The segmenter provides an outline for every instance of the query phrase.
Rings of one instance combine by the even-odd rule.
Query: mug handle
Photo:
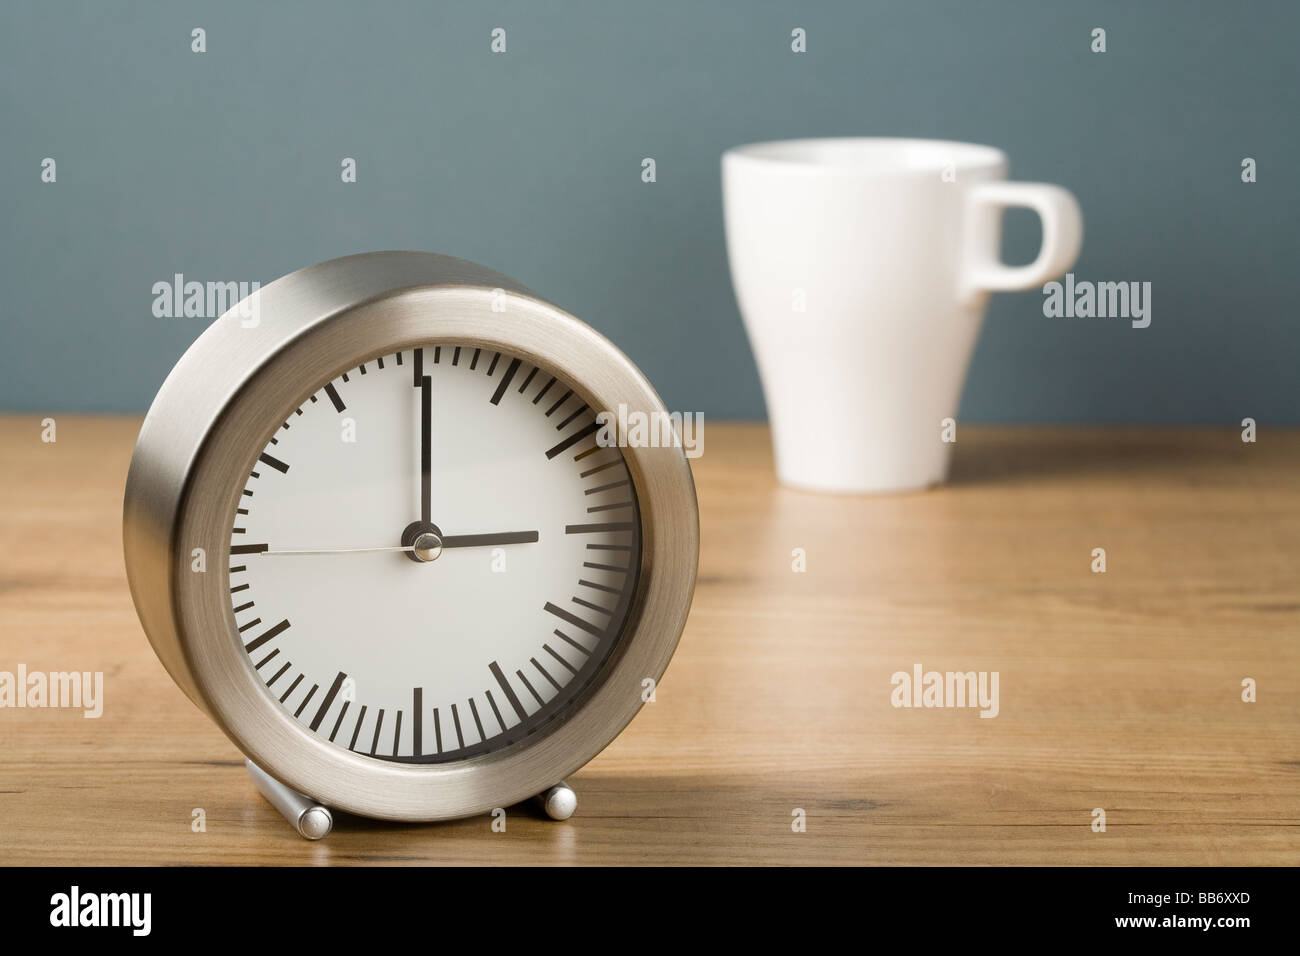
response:
[[[963,279],[963,292],[968,301],[988,292],[1022,290],[1036,287],[1064,273],[1076,262],[1081,247],[1083,231],[1081,210],[1074,196],[1064,188],[1048,183],[998,182],[976,183],[969,189],[966,246],[966,267]],[[998,245],[1000,212],[1007,207],[1022,207],[1036,210],[1042,221],[1042,245],[1035,260],[1025,265],[1011,266],[1001,263]]]

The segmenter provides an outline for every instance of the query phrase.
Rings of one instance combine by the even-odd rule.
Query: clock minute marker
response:
[[[422,723],[423,713],[422,698],[423,688],[415,687],[412,694],[413,724],[413,756],[418,757],[422,755]]]
[[[547,459],[553,459],[586,437],[600,431],[601,425],[594,421],[583,428],[564,439],[545,452]]]
[[[538,703],[539,707],[543,707],[545,703],[521,670],[516,670],[515,674],[528,690]]]
[[[324,390],[334,406],[337,412],[341,413],[346,410],[346,405],[341,398],[332,383],[328,383],[324,386]]]
[[[347,677],[346,673],[339,671],[336,676],[312,721],[309,725],[312,732],[317,730],[327,714],[337,695],[340,691]]]
[[[494,660],[489,665],[490,670],[505,694],[507,699],[522,722],[527,720],[527,713],[506,678],[498,662]]]
[[[544,413],[547,418],[559,408],[573,395],[573,391],[569,389]]]
[[[294,714],[294,718],[298,718],[306,708],[316,692],[319,688],[319,684],[313,684],[300,704]]]
[[[548,601],[544,606],[544,610],[560,618],[570,624],[599,638],[603,638],[605,634],[604,630],[588,622],[566,610]]]
[[[280,702],[284,703],[303,679],[303,674],[300,673],[294,680],[289,687],[280,698]]]
[[[562,687],[550,674],[535,657],[530,657],[530,663],[550,682],[557,692],[562,692]]]
[[[572,665],[559,654],[548,644],[543,644],[543,649],[572,674],[576,676],[578,672]]]
[[[589,410],[589,406],[585,403],[570,414],[556,426],[556,431],[561,431],[565,428],[581,415],[585,411]]]
[[[590,656],[591,651],[556,628],[553,633],[560,638],[581,652],[585,655]]]
[[[286,662],[267,683],[267,687],[271,686],[292,666],[292,662]]]
[[[338,716],[331,732],[329,740],[333,744],[349,707],[350,701],[344,700]]]
[[[291,626],[289,621],[286,618],[252,641],[245,645],[245,650],[250,653],[263,645],[280,634]]]
[[[451,706],[451,711],[459,749],[463,749],[465,745],[461,724],[457,706],[454,702]]]
[[[507,729],[501,714],[493,697],[490,690],[485,690],[485,696],[501,729],[503,734]]]
[[[467,700],[479,735],[480,741],[486,741],[487,737],[474,699],[472,697]]]
[[[522,363],[522,359],[516,358],[511,361],[490,400],[491,404],[498,405],[505,392],[516,374]]]
[[[266,453],[262,453],[259,457],[259,461],[283,473],[287,473],[290,466],[276,458]]]
[[[356,743],[362,726],[363,725],[367,709],[367,705],[362,705],[358,714],[358,718],[355,724],[353,734],[348,749],[355,750]]]

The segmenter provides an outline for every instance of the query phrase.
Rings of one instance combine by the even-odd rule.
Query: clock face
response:
[[[556,725],[583,697],[617,646],[637,582],[641,548],[640,519],[634,489],[621,451],[597,444],[596,411],[552,373],[501,351],[441,344],[371,358],[321,386],[278,428],[247,478],[231,528],[230,597],[239,638],[259,679],[293,717],[333,745],[389,762],[438,763],[497,750]]]

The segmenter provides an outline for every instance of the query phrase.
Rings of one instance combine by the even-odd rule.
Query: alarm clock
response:
[[[131,592],[144,630],[169,675],[246,756],[254,783],[305,837],[318,838],[332,827],[331,808],[392,821],[435,821],[477,815],[537,796],[553,818],[572,814],[577,798],[563,781],[612,742],[653,694],[683,631],[692,597],[698,558],[698,518],[692,476],[680,442],[633,444],[617,433],[617,410],[668,416],[653,388],[629,359],[595,330],[507,277],[469,261],[425,253],[383,252],[331,260],[274,280],[218,319],[188,349],[165,380],[141,428],[124,490],[124,552]]]

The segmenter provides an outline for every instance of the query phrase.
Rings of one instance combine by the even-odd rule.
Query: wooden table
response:
[[[707,424],[704,456],[695,462],[703,535],[699,585],[690,624],[655,700],[605,753],[571,779],[582,799],[577,817],[557,825],[520,806],[496,834],[489,818],[408,827],[344,817],[322,843],[302,841],[252,788],[236,749],[172,686],[139,628],[126,587],[120,550],[120,493],[138,419],[58,416],[57,443],[41,443],[39,416],[7,416],[0,425],[0,669],[104,671],[105,713],[96,721],[66,710],[0,710],[0,863],[381,863],[1298,864],[1300,853],[1300,433],[1264,427],[1256,444],[1243,444],[1236,429],[962,428],[949,488],[898,497],[829,497],[777,487],[764,426]],[[970,708],[894,708],[891,674],[924,670],[999,672],[999,715],[987,720]],[[1257,702],[1242,702],[1242,679],[1257,681]],[[205,810],[207,832],[191,832],[193,809]],[[792,571],[794,548],[805,549],[807,572]],[[1091,571],[1097,547],[1106,549],[1107,572]],[[1106,810],[1106,832],[1093,832],[1094,807]],[[793,829],[796,809],[806,813],[806,832]]]

